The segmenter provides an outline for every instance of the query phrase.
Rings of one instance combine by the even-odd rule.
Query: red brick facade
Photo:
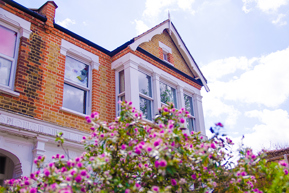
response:
[[[89,126],[83,117],[72,114],[67,112],[61,111],[63,100],[63,92],[65,64],[66,57],[60,53],[61,45],[61,41],[65,40],[99,57],[99,69],[93,69],[92,74],[92,111],[100,112],[102,120],[110,122],[114,119],[116,113],[115,94],[115,72],[111,67],[111,63],[117,59],[130,52],[170,74],[200,90],[202,85],[183,76],[178,74],[173,70],[163,65],[159,62],[144,54],[138,51],[133,51],[128,47],[121,50],[116,54],[112,56],[83,41],[72,36],[65,32],[55,28],[54,24],[55,10],[58,6],[52,1],[48,1],[36,12],[41,15],[47,18],[46,22],[42,21],[27,13],[15,7],[8,2],[0,0],[0,8],[1,8],[27,21],[31,22],[31,31],[30,38],[21,37],[19,45],[19,49],[17,66],[15,80],[14,91],[21,94],[17,97],[4,93],[0,91],[0,109],[10,111],[62,126],[82,130],[88,130]],[[169,54],[169,61],[174,64],[173,54]],[[187,67],[184,72],[193,78]],[[158,48],[160,57],[162,59],[162,49]]]

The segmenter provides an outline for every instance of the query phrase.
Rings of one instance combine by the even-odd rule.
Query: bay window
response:
[[[187,127],[191,133],[191,131],[196,131],[195,126],[195,119],[193,105],[193,101],[192,97],[185,94],[184,95],[185,109],[189,112],[190,116],[190,118],[187,118],[186,123],[187,123]]]
[[[175,103],[174,104],[177,109],[176,91],[176,89],[171,87],[164,83],[160,82],[160,95],[161,103],[165,105],[169,102]]]
[[[152,94],[152,85],[151,76],[141,72],[139,72],[138,80],[139,82],[139,91],[140,109],[143,113],[144,118],[149,119],[147,120],[152,120],[152,105],[153,101]]]

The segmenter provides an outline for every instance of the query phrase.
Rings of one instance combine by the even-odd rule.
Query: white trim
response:
[[[131,44],[129,46],[131,50],[135,51],[139,45],[145,42],[149,42],[155,35],[162,34],[165,29],[169,29],[172,33],[170,35],[173,41],[177,47],[184,59],[188,64],[191,69],[196,73],[194,73],[197,78],[200,78],[207,92],[211,91],[210,90],[209,87],[208,87],[204,77],[194,61],[185,45],[178,34],[174,26],[172,24],[170,28],[170,23],[169,19],[167,22],[165,22],[152,30],[141,37],[137,38],[135,38],[135,41]]]
[[[11,133],[15,135],[18,135],[30,137],[35,137],[41,134],[41,135],[48,136],[48,138],[52,143],[55,139],[55,135],[59,132],[63,132],[63,137],[68,140],[76,142],[80,142],[82,139],[83,135],[89,134],[86,132],[80,131],[76,129],[72,128],[68,128],[59,126],[43,121],[38,120],[14,113],[7,112],[2,110],[0,110],[0,131],[2,132],[6,132]]]
[[[15,97],[19,97],[20,95],[20,93],[13,91],[10,89],[4,87],[0,85],[0,93],[3,93],[11,95]]]
[[[84,118],[89,115],[86,114],[83,114],[78,112],[64,107],[60,107],[60,111],[66,112],[71,114],[79,116]]]
[[[201,102],[201,95],[200,90],[189,84],[162,70],[153,65],[146,61],[131,53],[127,53],[127,54],[119,58],[112,63],[112,69],[116,68],[116,73],[118,72],[117,70],[122,68],[124,64],[131,63],[138,65],[140,71],[147,72],[147,74],[152,74],[152,78],[153,100],[153,107],[154,111],[152,111],[153,115],[158,112],[158,109],[162,104],[160,100],[160,90],[159,83],[162,82],[175,89],[176,90],[177,108],[181,108],[186,106],[183,104],[178,104],[180,103],[179,99],[182,99],[179,97],[184,97],[183,94],[186,93],[190,93],[189,96],[192,96],[193,101],[194,114],[196,122],[195,123],[195,129],[199,131],[205,136],[204,120],[203,113],[203,108]],[[118,86],[116,86],[116,97],[118,94]],[[128,89],[127,86],[132,87],[131,83],[127,85],[125,89]],[[184,90],[182,95],[180,89]],[[117,79],[118,75],[116,74]],[[139,93],[139,90],[136,91]],[[126,98],[130,96],[126,96]],[[136,65],[131,65],[134,66]]]
[[[170,47],[159,41],[159,47],[161,47],[162,48],[164,52],[168,54],[168,53],[172,54],[172,49]]]
[[[29,39],[30,35],[32,33],[31,29],[30,31],[31,23],[17,16],[16,15],[9,12],[1,8],[0,9],[0,21],[1,21],[19,30],[20,37],[24,37],[28,39]]]
[[[92,68],[98,70],[99,68],[100,63],[99,62],[99,58],[97,55],[93,54],[90,52],[71,43],[63,39],[62,38],[61,43],[60,53],[66,56],[68,51],[69,55],[71,55],[77,57],[77,58],[82,60],[85,62],[90,64]]]

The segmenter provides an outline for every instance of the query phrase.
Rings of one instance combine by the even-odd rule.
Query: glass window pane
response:
[[[143,73],[139,72],[139,92],[148,96],[152,97],[151,86],[151,77]]]
[[[160,83],[160,93],[161,101],[162,103],[173,102],[177,108],[176,96],[176,92],[175,89],[161,82]]]
[[[86,113],[86,91],[80,89],[69,85],[68,84],[64,84],[63,104],[63,107],[76,111],[80,113]]]
[[[89,66],[79,61],[67,56],[66,58],[65,69],[65,78],[73,82],[83,86],[86,87],[88,87],[88,80]]]
[[[187,118],[186,122],[187,126],[187,127],[191,133],[192,130],[193,131],[195,131],[194,124],[194,119],[192,118]]]
[[[8,56],[13,58],[14,57],[14,53],[16,42],[17,33],[2,26],[0,26],[0,53],[1,53]]]
[[[149,120],[152,120],[151,109],[151,101],[144,98],[140,97],[140,110],[142,111],[143,115],[143,117]]]
[[[0,84],[4,85],[9,86],[10,77],[11,71],[12,62],[3,58],[0,57]]]
[[[125,91],[125,83],[124,70],[123,70],[119,72],[119,93],[121,93]]]
[[[190,114],[194,116],[194,112],[193,107],[192,97],[188,96],[189,95],[184,95],[185,106],[186,110],[190,112]]]
[[[118,97],[118,101],[125,101],[125,95],[120,96]],[[118,104],[118,116],[121,110],[121,106],[122,105]]]

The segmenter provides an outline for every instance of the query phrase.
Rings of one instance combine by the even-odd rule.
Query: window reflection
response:
[[[151,78],[150,76],[143,73],[139,72],[139,92],[145,95],[152,97],[151,86]]]
[[[0,57],[0,84],[2,84],[8,86],[9,86],[10,77],[11,71],[12,61],[10,61]]]
[[[176,93],[175,89],[161,82],[160,83],[160,92],[161,102],[167,104],[165,103],[172,102],[177,106],[176,99]]]
[[[151,111],[151,101],[146,99],[142,97],[140,97],[140,109],[143,113],[143,117],[149,120],[152,120]]]
[[[84,113],[85,115],[86,99],[86,93],[85,91],[67,84],[64,84],[63,104],[63,107],[76,111],[80,113]]]

